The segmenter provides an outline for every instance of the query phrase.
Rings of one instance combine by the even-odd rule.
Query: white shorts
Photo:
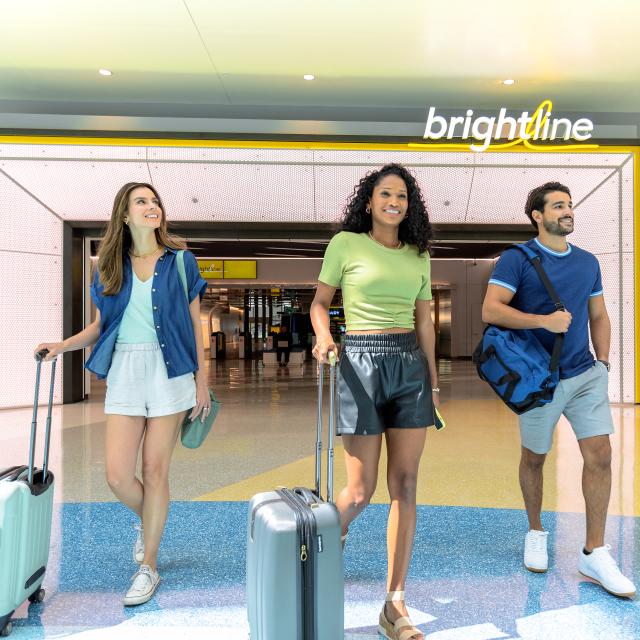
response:
[[[105,402],[105,414],[115,414],[131,416],[157,417],[174,414],[192,409],[196,403],[196,388],[194,374],[190,373],[169,379],[159,343],[144,343],[142,344],[116,344],[107,378],[107,388]]]

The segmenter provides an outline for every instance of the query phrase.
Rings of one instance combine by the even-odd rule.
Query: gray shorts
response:
[[[562,414],[567,418],[578,440],[595,436],[612,434],[614,430],[608,395],[608,371],[603,363],[597,361],[589,369],[574,377],[560,380],[551,403],[534,409],[519,416],[522,446],[538,454],[546,454],[551,449],[554,430]]]

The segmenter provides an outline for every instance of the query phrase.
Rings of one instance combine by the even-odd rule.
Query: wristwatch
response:
[[[610,371],[610,362],[605,360],[598,360],[598,362],[600,362],[605,365],[606,368],[609,373]]]

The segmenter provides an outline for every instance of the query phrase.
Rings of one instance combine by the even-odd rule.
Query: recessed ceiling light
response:
[[[515,82],[515,80],[511,79],[506,79],[502,81],[504,85],[513,85]]]
[[[111,71],[107,69],[99,69],[98,73],[103,76],[113,76],[112,71]]]
[[[308,81],[315,80],[315,76],[312,74],[305,74],[303,77],[303,79]]]

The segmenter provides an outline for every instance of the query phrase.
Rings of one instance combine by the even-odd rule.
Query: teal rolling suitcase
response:
[[[251,640],[339,640],[344,638],[344,585],[340,522],[338,512],[333,502],[333,457],[335,365],[330,367],[330,417],[329,422],[327,499],[323,499],[320,494],[322,437],[322,398],[323,366],[320,370],[316,454],[316,489],[299,488],[275,490],[254,495],[249,504],[247,553],[247,607]]]
[[[51,378],[45,436],[44,459],[42,470],[34,468],[34,462],[40,375],[42,360],[47,352],[40,352],[37,356],[36,384],[28,466],[13,467],[0,471],[0,636],[8,636],[12,631],[11,615],[27,599],[31,602],[41,602],[44,598],[44,591],[41,587],[48,561],[52,517],[54,476],[48,468],[49,448],[56,360],[52,361]]]

